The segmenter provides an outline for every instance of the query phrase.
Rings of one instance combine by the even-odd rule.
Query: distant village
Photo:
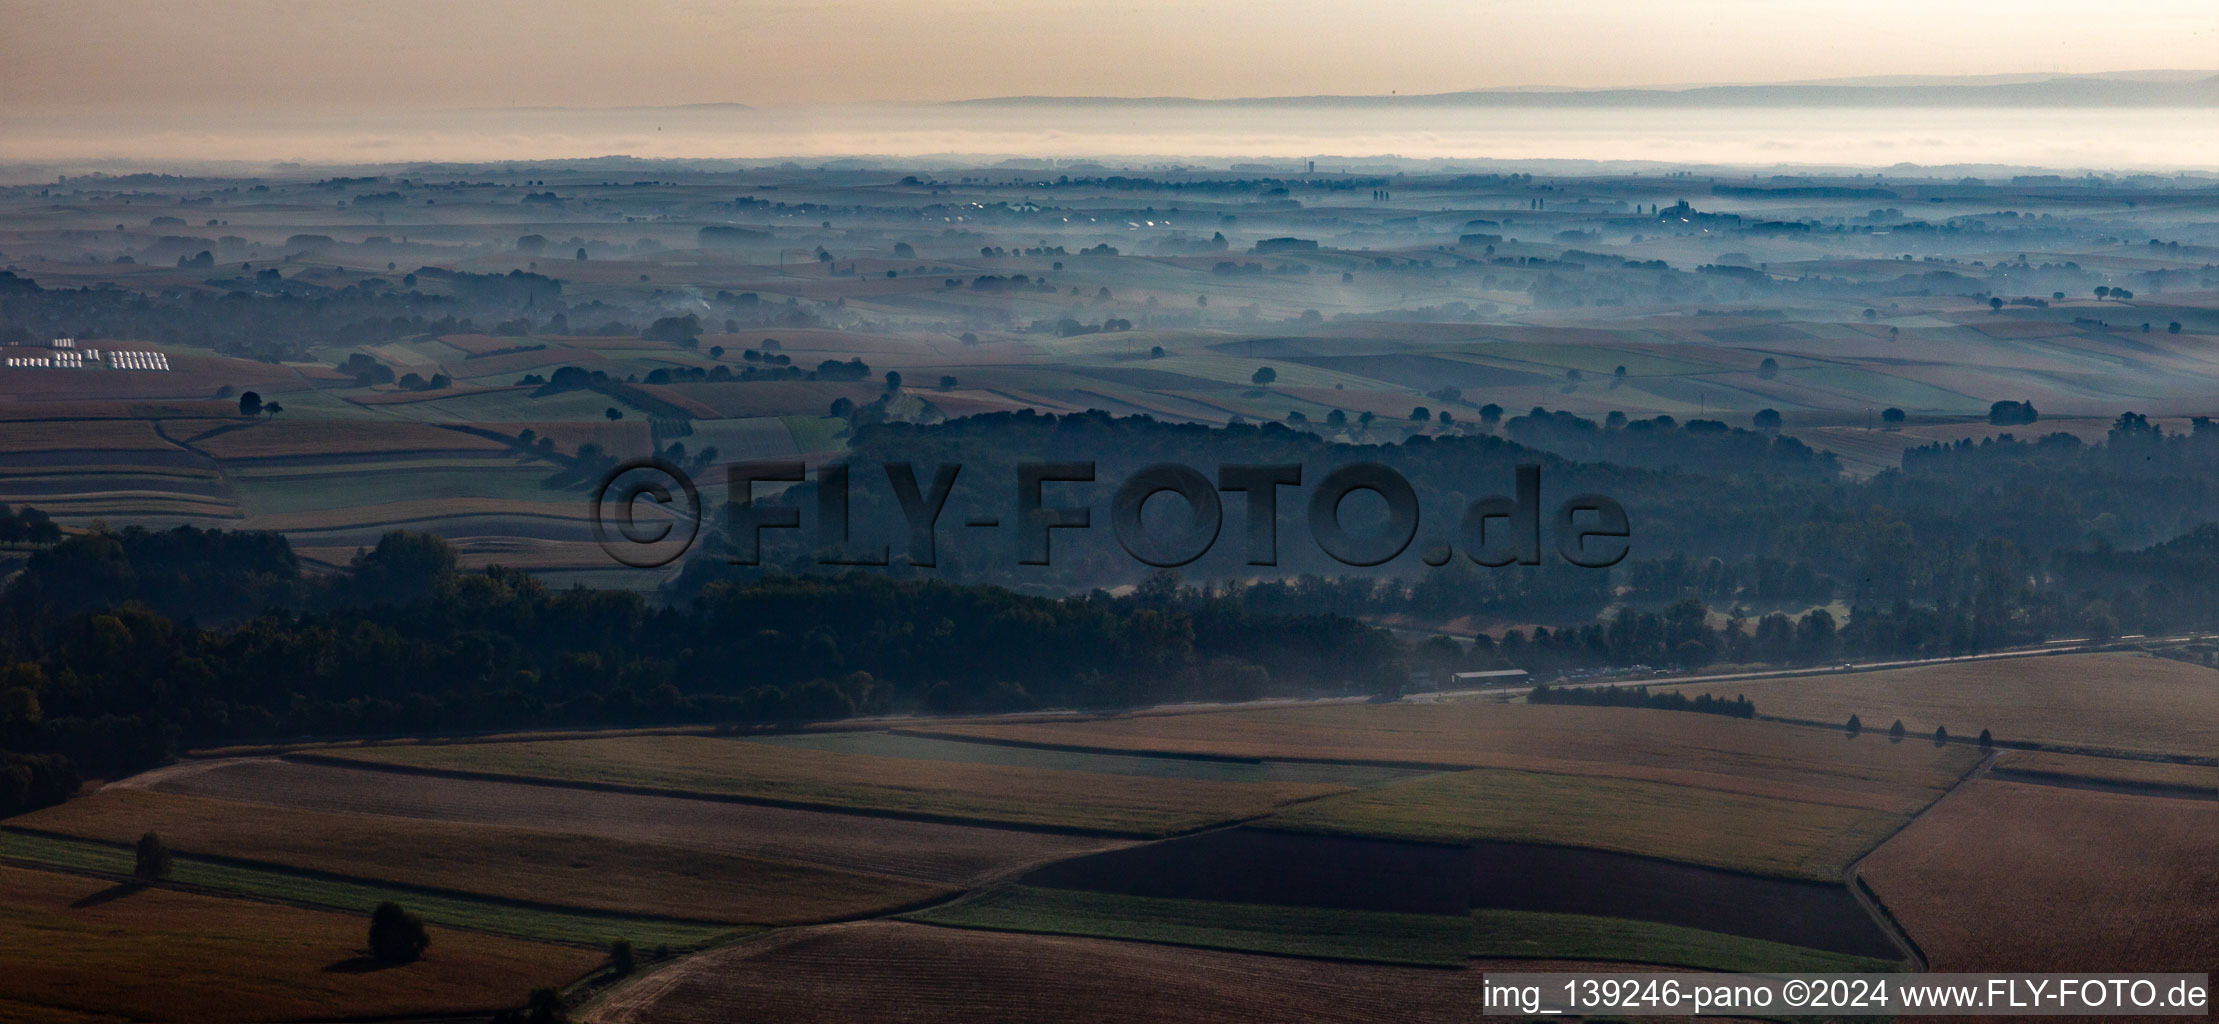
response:
[[[166,354],[146,350],[77,348],[74,338],[54,338],[42,345],[37,344],[8,346],[4,362],[6,368],[82,369],[87,367],[162,372],[168,372],[170,368]]]

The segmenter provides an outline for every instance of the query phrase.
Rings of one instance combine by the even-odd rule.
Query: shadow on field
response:
[[[71,904],[72,909],[83,909],[100,906],[135,894],[147,888],[147,884],[140,882],[123,882],[81,898]]]
[[[1541,911],[1649,921],[1890,960],[1901,953],[1843,883],[1774,878],[1620,853],[1510,842],[1489,842],[1452,846],[1239,827],[1085,856],[1038,868],[1021,879],[1027,885],[1162,898],[1428,914],[1465,914],[1474,909]]]
[[[360,954],[328,964],[322,969],[324,973],[347,974],[365,974],[400,966],[381,961],[372,956]]]

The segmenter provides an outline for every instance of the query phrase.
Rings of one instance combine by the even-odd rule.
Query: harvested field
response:
[[[536,501],[490,498],[482,499],[433,499],[355,506],[337,509],[266,513],[250,517],[239,524],[241,530],[311,531],[339,528],[391,528],[432,521],[489,516],[528,517],[583,524],[589,522],[589,512],[583,501]]]
[[[584,740],[461,744],[415,744],[329,750],[320,756],[345,762],[580,783],[680,794],[698,794],[963,822],[1009,824],[1148,837],[1261,815],[1282,804],[1344,791],[1345,787],[1305,783],[1247,783],[1181,779],[1146,779],[1085,772],[840,754],[702,736],[627,736]]]
[[[372,425],[354,421],[304,419],[261,422],[192,439],[195,446],[224,459],[254,459],[293,456],[320,456],[408,452],[507,451],[507,446],[473,434],[400,420],[380,421]]]
[[[2147,753],[2209,756],[2219,728],[2219,671],[2177,661],[2132,654],[2103,653],[1989,660],[1876,671],[1736,682],[1731,688],[1748,696],[1764,715],[1836,724],[1857,713],[1868,730],[1885,729],[1898,718],[1915,737],[1945,726],[1954,737],[1972,738],[1985,728],[1999,741]]]
[[[1963,748],[1936,749],[1929,744],[1890,744],[1869,735],[1863,743],[1800,727],[1678,712],[1637,709],[1461,703],[1330,706],[1205,713],[1138,715],[1087,721],[935,725],[936,734],[1083,748],[1508,769],[1590,775],[1908,814],[1934,799],[1978,760],[1977,752]]]
[[[390,773],[272,759],[179,764],[112,785],[321,811],[385,815],[484,825],[543,829],[744,856],[764,857],[935,883],[975,884],[1017,867],[1103,850],[1115,841],[715,801],[582,790],[521,783]]]
[[[546,830],[466,825],[381,816],[327,813],[121,788],[110,789],[10,821],[14,827],[115,843],[130,843],[146,830],[157,831],[179,852],[533,903],[716,922],[782,924],[863,913],[907,904],[946,893],[944,886],[771,860]]]
[[[1359,765],[1277,761],[1247,761],[1151,755],[1127,755],[1074,751],[944,738],[916,730],[882,731],[827,730],[756,737],[750,741],[832,752],[997,765],[1061,769],[1136,776],[1248,782],[1302,782],[1364,787],[1429,774],[1426,770]]]
[[[71,1015],[191,1024],[252,1020],[384,1016],[492,1009],[513,1005],[532,987],[567,983],[599,962],[600,953],[435,928],[424,960],[404,967],[378,969],[365,955],[363,917],[112,883],[98,879],[0,866],[0,962],[7,964],[4,1004],[11,1020],[70,1020]]]
[[[1468,917],[1297,907],[1189,899],[1171,899],[1011,885],[907,915],[904,919],[952,927],[1087,936],[1322,959],[1462,967],[1470,945]]]
[[[0,453],[89,450],[100,451],[171,451],[178,447],[158,433],[154,422],[147,420],[101,420],[69,421],[40,420],[0,422]]]
[[[401,902],[428,922],[528,939],[605,948],[613,939],[626,938],[642,945],[668,944],[682,949],[756,929],[627,915],[528,906],[466,896],[443,895],[376,882],[356,882],[279,868],[247,866],[233,862],[204,860],[187,854],[174,857],[171,881],[205,890],[364,914],[383,901]],[[125,846],[34,833],[0,830],[0,858],[28,866],[119,877],[131,874],[134,852]]]
[[[2219,955],[2219,802],[2139,796],[1981,779],[1959,791],[1871,855],[1861,873],[1938,971],[2212,971]]]
[[[1576,847],[1653,857],[1788,878],[1836,881],[1851,862],[1900,826],[1912,813],[1636,780],[1498,770],[1479,770],[1394,784],[1297,806],[1266,820],[1268,828],[1449,843],[1495,840]]]
[[[1419,1024],[1425,1022],[1466,1024],[1479,1019],[1481,971],[1337,963],[1088,938],[1005,933],[891,922],[863,922],[786,932],[701,955],[627,985],[587,1012],[593,1024],[726,1024],[738,1014],[790,1024],[843,1024],[884,1018],[888,1007],[900,1007],[905,1024],[1029,1024],[1048,1019],[1070,1024],[1278,1024],[1298,1020],[1313,1024]],[[1514,969],[1569,970],[1584,965],[1524,962]]]
[[[2002,753],[1990,776],[2012,780],[2150,791],[2152,795],[2180,795],[2219,799],[2219,767],[2167,763],[2033,751],[2009,751]]]

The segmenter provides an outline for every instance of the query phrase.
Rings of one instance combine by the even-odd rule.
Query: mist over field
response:
[[[1841,6],[1632,2],[784,3],[360,0],[347,4],[0,0],[0,952],[0,1020],[228,1024],[285,1021],[1255,1024],[1475,1020],[1502,974],[1823,973],[1896,993],[1955,972],[2207,972],[2219,956],[2219,180],[2219,11],[2172,0],[2101,12],[2058,0]]]

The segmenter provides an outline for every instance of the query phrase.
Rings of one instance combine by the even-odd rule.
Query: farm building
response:
[[[1462,672],[1454,673],[1450,679],[1453,684],[1459,686],[1481,686],[1504,685],[1525,682],[1529,674],[1523,669],[1505,669],[1501,670]]]

